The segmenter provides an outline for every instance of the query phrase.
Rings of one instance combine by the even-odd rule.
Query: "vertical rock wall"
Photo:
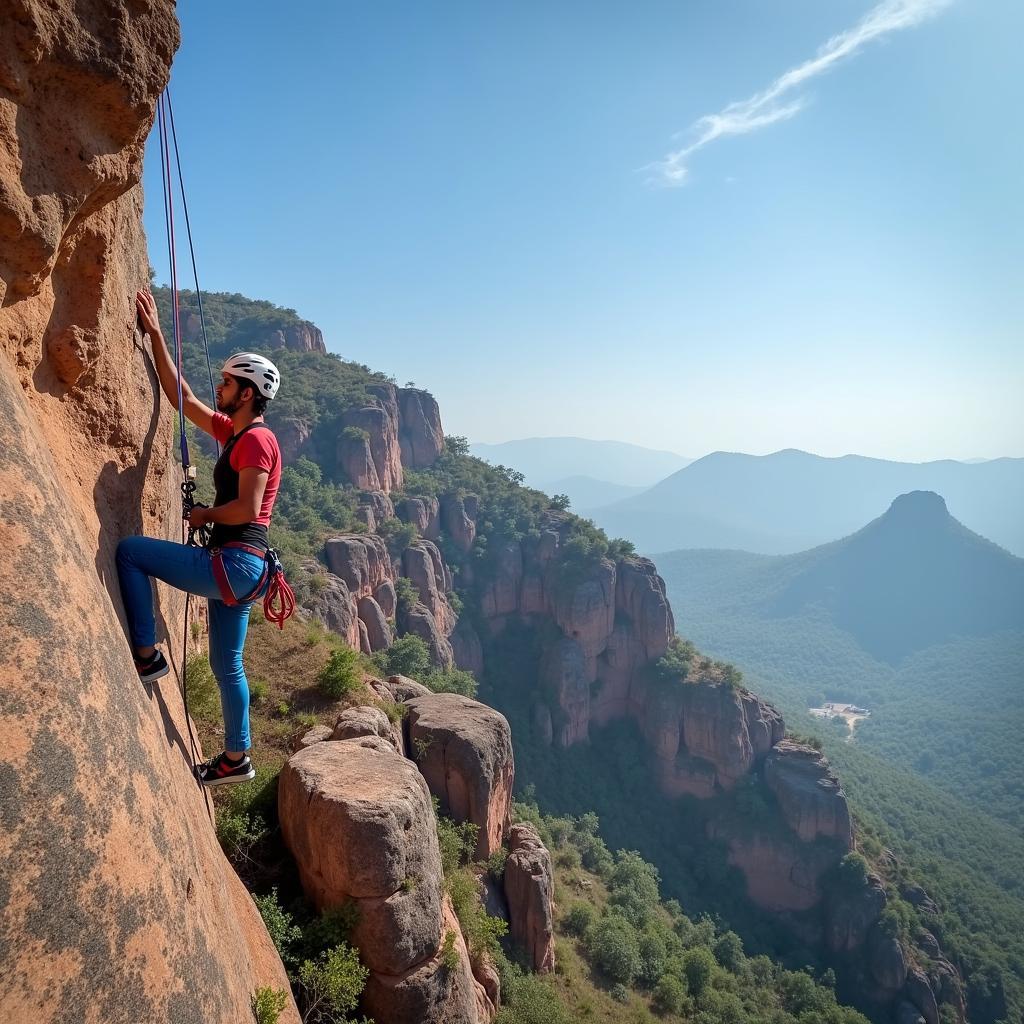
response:
[[[184,718],[173,674],[149,691],[138,684],[122,628],[113,554],[119,537],[132,532],[161,534],[176,522],[170,415],[155,397],[151,361],[134,330],[133,292],[148,280],[139,183],[143,146],[179,37],[171,0],[108,2],[0,0],[0,532],[4,556],[0,567],[0,818],[0,1021],[117,1023],[158,1020],[186,1024],[247,1020],[256,987],[288,988],[287,978],[253,903],[219,850],[201,793],[190,774]],[[179,627],[182,605],[161,595],[162,623]],[[170,647],[177,668],[181,654],[179,640]],[[299,1020],[290,1003],[281,1021]]]

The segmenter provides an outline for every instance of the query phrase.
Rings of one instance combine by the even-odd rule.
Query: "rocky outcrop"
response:
[[[376,532],[384,521],[395,516],[395,508],[388,494],[379,490],[372,490],[361,493],[356,511],[356,515],[364,524],[370,533]]]
[[[430,613],[439,632],[447,637],[455,628],[456,616],[446,596],[452,590],[452,579],[450,570],[444,562],[436,545],[429,540],[420,540],[405,549],[402,555],[402,574],[412,582],[418,593],[420,602]]]
[[[476,506],[472,496],[460,496],[456,494],[447,494],[440,498],[440,513],[442,526],[458,548],[467,553],[472,547],[476,534],[475,518],[469,512]]]
[[[410,750],[431,792],[439,798],[442,811],[458,822],[471,822],[479,828],[474,860],[484,860],[499,849],[508,824],[514,776],[514,764],[510,730],[507,720],[494,709],[464,696],[448,693],[432,693],[407,700]]]
[[[898,939],[894,936],[887,934],[876,925],[869,934],[868,961],[872,976],[881,988],[894,993],[902,989],[907,977],[907,966],[904,951]]]
[[[399,414],[399,438],[403,466],[412,469],[421,469],[433,465],[443,449],[444,437],[437,402],[429,392],[413,388],[402,388],[397,391]]]
[[[540,663],[539,680],[542,693],[547,699],[554,742],[558,746],[567,747],[587,739],[589,730],[589,697],[590,693],[587,662],[582,649],[575,640],[563,636],[545,650]]]
[[[553,971],[555,964],[553,929],[553,872],[550,855],[533,825],[526,823],[512,825],[509,835],[509,851],[504,874],[504,888],[508,906],[511,938],[524,947],[533,970],[543,973]]]
[[[459,668],[470,672],[479,679],[484,667],[483,650],[480,638],[474,627],[467,620],[459,619],[453,632],[449,639],[452,646],[454,663]]]
[[[397,615],[398,630],[402,635],[411,634],[421,637],[427,645],[432,665],[437,668],[446,669],[451,668],[455,662],[451,644],[439,627],[433,615],[427,607],[418,601],[407,608],[399,608]]]
[[[345,582],[352,596],[357,600],[364,597],[373,597],[376,589],[386,582],[393,582],[394,577],[386,544],[382,537],[374,535],[351,534],[329,539],[325,545],[325,557],[329,570]]]
[[[440,536],[440,507],[437,497],[426,497],[409,497],[402,500],[395,505],[395,514],[402,521],[414,525],[421,537],[436,542]]]
[[[264,341],[255,343],[256,348],[268,347],[272,349],[285,349],[296,352],[318,352],[326,354],[327,350],[321,330],[315,325],[310,322],[301,320],[270,332]]]
[[[839,887],[831,890],[825,903],[825,943],[830,952],[848,954],[859,950],[863,947],[871,929],[886,906],[887,898],[882,880],[876,875],[869,873],[864,885],[853,887]]]
[[[386,649],[393,641],[392,631],[383,610],[373,597],[361,597],[358,602],[358,614],[361,621],[365,624],[370,650],[373,652]]]
[[[821,753],[813,748],[783,739],[765,760],[764,775],[766,786],[774,793],[786,822],[803,841],[811,842],[820,837],[836,838],[846,851],[853,850],[853,832],[847,801],[838,779]]]
[[[304,600],[303,607],[313,619],[343,638],[352,649],[360,649],[360,635],[357,605],[345,581],[335,574],[324,571],[318,562],[307,562],[302,565],[303,576],[298,582],[306,585],[302,588],[307,595]]]
[[[311,425],[306,420],[294,419],[276,420],[274,427],[274,432],[279,444],[283,463],[287,465],[292,463],[303,454],[312,435]]]
[[[755,906],[772,913],[787,913],[811,910],[820,905],[822,898],[822,878],[835,863],[835,853],[823,847],[799,842],[796,838],[759,832],[735,831],[714,823],[709,828],[710,837],[726,840],[728,850],[728,863],[740,869],[744,877],[748,897]]]
[[[633,690],[633,707],[643,699],[641,728],[654,752],[661,788],[668,795],[689,795],[708,797],[719,791],[731,789],[771,748],[771,743],[782,739],[784,731],[782,719],[775,710],[747,691],[729,686],[696,682],[650,687],[644,699]]]
[[[333,729],[328,729],[328,739],[336,741],[374,736],[384,740],[399,754],[405,754],[402,732],[387,716],[380,708],[370,705],[362,705],[344,710],[337,719]]]
[[[386,741],[375,735],[315,744],[293,755],[282,771],[279,787],[279,813],[283,836],[294,857],[306,896],[321,910],[354,904],[359,914],[351,935],[370,974],[363,996],[363,1007],[378,1020],[415,1020],[430,1024],[479,1024],[486,995],[473,977],[458,924],[442,891],[440,855],[429,790],[411,761],[398,756]],[[447,935],[458,952],[456,967],[450,970],[442,960]]]
[[[132,532],[165,537],[178,530],[177,474],[170,460],[173,421],[166,403],[154,396],[154,374],[146,343],[133,330],[132,296],[148,279],[139,182],[145,138],[179,38],[171,2],[93,4],[0,0],[0,520],[5,541],[0,583],[15,599],[0,606],[0,851],[7,867],[0,880],[0,1020],[39,1023],[87,1019],[112,1024],[176,1020],[183,1024],[248,1019],[252,994],[263,985],[288,992],[287,977],[254,904],[220,850],[191,771],[183,710],[174,676],[149,689],[140,686],[122,628],[114,554],[118,539]],[[162,630],[181,638],[181,598],[159,587]],[[298,1023],[290,998],[280,1022]],[[54,650],[62,652],[59,684],[52,671]],[[169,649],[178,665],[185,655],[173,638]]]

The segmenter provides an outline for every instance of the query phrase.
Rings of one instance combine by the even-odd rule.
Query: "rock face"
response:
[[[342,637],[351,648],[359,650],[360,638],[358,611],[356,603],[345,581],[332,573],[324,573],[317,562],[306,562],[302,567],[308,577],[317,581],[315,587],[309,587],[310,596],[302,606],[310,613],[311,617]]]
[[[297,352],[318,352],[326,354],[326,347],[321,330],[315,325],[307,321],[300,321],[272,332],[264,344],[273,349],[284,349]]]
[[[399,519],[415,526],[422,537],[432,541],[438,540],[440,536],[440,520],[439,503],[437,497],[410,497],[400,501],[396,507],[396,514]]]
[[[432,693],[407,700],[410,750],[431,792],[439,798],[443,812],[458,822],[470,821],[479,828],[475,859],[484,860],[500,848],[508,823],[514,776],[514,764],[510,730],[507,720],[495,710],[470,698],[450,693]]]
[[[412,469],[420,469],[433,465],[443,449],[444,438],[438,406],[433,396],[426,391],[412,388],[404,388],[397,391],[399,406],[399,438],[403,466]]]
[[[764,774],[766,786],[775,794],[787,823],[802,840],[810,843],[819,837],[835,837],[848,851],[853,849],[853,831],[847,801],[839,782],[822,754],[810,747],[783,739],[765,760]]]
[[[373,535],[352,534],[329,539],[325,545],[325,559],[330,570],[344,581],[355,600],[364,597],[372,597],[376,588],[389,581],[394,582],[390,558],[383,538]]]
[[[550,855],[533,826],[525,822],[511,827],[509,839],[509,852],[504,875],[504,888],[508,904],[511,938],[525,947],[534,971],[545,973],[554,969],[555,961],[553,934],[553,874]]]
[[[486,996],[472,975],[458,923],[442,891],[440,854],[428,788],[411,761],[397,755],[393,747],[376,735],[316,744],[294,754],[282,771],[279,787],[279,812],[284,838],[295,858],[306,895],[320,910],[355,903],[359,917],[351,935],[370,974],[363,997],[364,1008],[378,1020],[413,1020],[436,1024],[452,1021],[479,1024]],[[459,953],[456,969],[450,970],[442,964],[441,951],[449,931]]]
[[[220,851],[189,762],[183,710],[174,677],[149,690],[139,685],[122,628],[114,552],[118,539],[134,531],[162,537],[177,529],[171,415],[155,392],[151,356],[133,329],[132,295],[148,281],[139,181],[143,147],[179,36],[172,2],[89,4],[0,0],[0,452],[0,511],[5,553],[0,580],[17,599],[0,606],[0,856],[19,869],[3,873],[0,915],[0,1020],[45,1023],[76,1019],[118,1024],[172,1019],[183,1024],[248,1019],[252,994],[260,985],[288,991],[287,977],[253,903]],[[178,664],[182,603],[160,587],[159,605]],[[66,650],[59,686],[54,679],[49,651]],[[126,770],[125,749],[136,751],[145,770]],[[298,1024],[297,1012],[290,1000],[280,1021]]]

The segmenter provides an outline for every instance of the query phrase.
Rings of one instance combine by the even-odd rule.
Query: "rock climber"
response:
[[[208,599],[210,664],[219,686],[225,729],[225,750],[195,767],[200,782],[209,787],[249,781],[256,776],[250,756],[249,689],[242,658],[251,604],[263,589],[269,525],[281,478],[281,453],[275,436],[262,417],[281,380],[276,365],[256,353],[237,353],[225,361],[216,390],[216,412],[197,399],[183,379],[181,389],[184,416],[223,445],[214,470],[215,499],[212,507],[196,506],[188,517],[190,527],[213,526],[208,548],[137,536],[123,539],[117,547],[117,567],[139,679],[148,684],[169,673],[168,662],[156,644],[151,578],[157,578],[176,588]],[[150,337],[160,385],[173,407],[178,408],[179,379],[160,327],[155,299],[149,290],[140,290],[135,297],[142,328]]]

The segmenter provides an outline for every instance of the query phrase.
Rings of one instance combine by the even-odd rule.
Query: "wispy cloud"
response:
[[[832,37],[820,48],[816,56],[784,72],[764,90],[744,100],[731,103],[720,111],[698,118],[689,131],[692,142],[644,168],[652,172],[650,183],[678,187],[687,181],[689,157],[718,138],[745,134],[793,117],[806,106],[805,97],[788,95],[811,79],[826,72],[839,62],[854,55],[868,43],[899,30],[914,27],[947,7],[954,0],[884,0],[868,12],[857,25]]]

